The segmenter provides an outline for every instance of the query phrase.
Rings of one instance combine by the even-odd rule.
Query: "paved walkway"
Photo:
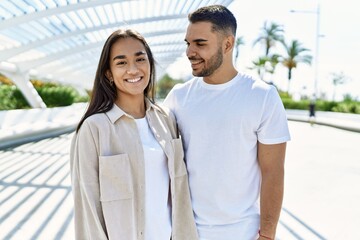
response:
[[[360,141],[360,134],[328,127],[294,122],[290,122],[292,140],[288,145],[288,150],[286,166],[286,188],[282,213],[277,233],[277,240],[347,240],[360,239],[360,233],[357,228],[360,224],[360,188],[355,184],[360,182],[360,149],[357,145]],[[0,240],[26,240],[30,239],[49,240],[73,240],[73,208],[70,184],[68,151],[72,134],[66,134],[58,137],[25,144],[14,148],[0,151]]]
[[[69,159],[68,154],[71,134],[50,139],[46,139],[38,142],[30,143],[11,149],[0,151],[0,239],[5,240],[13,239],[16,240],[39,239],[44,240],[60,239],[69,240],[73,239],[73,205],[71,191],[71,185],[69,173]]]
[[[316,111],[316,117],[312,119],[309,118],[309,112],[304,110],[287,110],[287,117],[289,120],[303,122],[308,122],[312,121],[314,124],[321,125],[329,126],[337,128],[354,132],[360,132],[360,114],[339,113],[335,112],[330,112]]]
[[[360,233],[357,229],[360,225],[360,189],[358,185],[360,181],[360,133],[319,125],[313,125],[291,121],[289,125],[292,139],[288,144],[285,168],[285,193],[280,222],[284,227],[289,226],[290,231],[283,235],[277,234],[281,239],[288,240],[298,239],[311,240],[323,239],[336,240],[360,240]]]

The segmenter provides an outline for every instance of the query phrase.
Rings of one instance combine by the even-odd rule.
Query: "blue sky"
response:
[[[257,76],[255,72],[248,69],[253,61],[265,51],[260,46],[253,46],[253,42],[258,36],[265,21],[272,22],[282,25],[285,31],[285,39],[288,41],[296,39],[302,43],[304,47],[310,49],[310,54],[314,56],[316,39],[316,13],[301,13],[300,11],[306,11],[315,12],[319,2],[320,10],[320,34],[324,36],[319,39],[318,70],[318,92],[326,94],[328,99],[333,99],[333,89],[331,73],[343,73],[351,79],[347,83],[336,88],[336,99],[340,100],[344,94],[348,93],[360,100],[360,79],[358,71],[360,66],[358,62],[360,55],[360,15],[358,11],[360,7],[360,2],[355,0],[330,1],[304,0],[254,0],[250,1],[236,0],[228,7],[236,15],[238,26],[238,36],[243,36],[246,44],[240,48],[240,55],[236,65],[239,70]],[[310,66],[301,63],[293,72],[290,91],[296,95],[304,94],[311,95],[314,88],[315,70],[314,63]],[[170,67],[168,71],[172,76],[186,78],[191,74],[190,66],[185,56]],[[279,65],[273,78],[274,83],[285,91],[288,85],[286,69]],[[291,13],[290,10],[299,11],[298,13]],[[283,51],[279,45],[277,51]]]

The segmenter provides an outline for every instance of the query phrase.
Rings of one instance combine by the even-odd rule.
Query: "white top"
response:
[[[169,202],[169,177],[166,157],[160,145],[159,145],[150,129],[146,118],[135,119],[143,146],[145,165],[145,217],[145,235],[144,233],[145,240],[169,240],[171,236],[171,210]]]
[[[257,141],[266,144],[273,144],[285,142],[290,139],[285,111],[276,89],[260,80],[256,81],[248,76],[238,74],[234,79],[223,84],[211,85],[204,82],[202,78],[196,78],[181,85],[176,85],[168,95],[164,102],[175,114],[184,143],[185,155],[189,177],[189,182],[194,212],[200,238],[211,240],[235,239],[250,240],[255,239],[259,226],[259,206],[258,201],[260,189],[261,177],[260,170],[257,159]]]

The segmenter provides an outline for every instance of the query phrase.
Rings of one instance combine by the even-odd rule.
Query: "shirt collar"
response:
[[[107,112],[105,113],[113,124],[124,115],[129,117],[132,118],[132,116],[123,111],[123,110],[114,103],[112,108]],[[146,114],[147,114],[150,109],[152,109],[161,110],[147,98],[145,98]]]

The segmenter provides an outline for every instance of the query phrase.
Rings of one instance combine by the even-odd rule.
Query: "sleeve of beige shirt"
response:
[[[97,146],[98,141],[97,134],[93,134],[89,122],[85,121],[78,132],[74,137],[71,148],[70,161],[72,184],[72,189],[74,200],[74,210],[75,216],[74,218],[76,239],[97,240],[106,240],[107,238],[106,229],[102,212],[100,200],[99,177],[99,160]]]

